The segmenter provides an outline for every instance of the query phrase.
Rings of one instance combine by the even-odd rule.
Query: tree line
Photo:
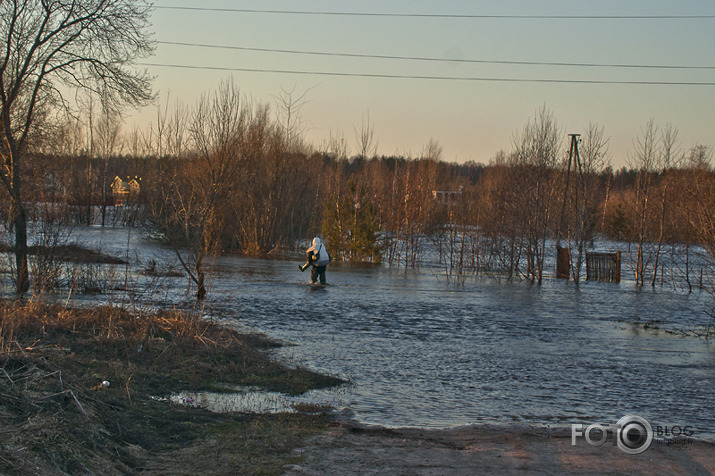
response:
[[[296,113],[287,99],[275,114],[268,105],[249,101],[230,79],[191,108],[180,105],[158,111],[156,125],[143,135],[121,136],[119,118],[101,111],[91,133],[79,121],[59,127],[52,147],[46,142],[28,161],[27,203],[63,202],[70,206],[69,218],[88,224],[100,209],[102,224],[112,200],[111,185],[115,177],[141,177],[140,193],[123,206],[122,223],[147,222],[161,229],[202,296],[205,292],[205,261],[208,256],[229,251],[262,258],[294,249],[314,234],[325,237],[336,259],[357,262],[385,262],[407,268],[415,266],[424,254],[436,249],[447,276],[457,277],[472,273],[497,273],[541,283],[554,241],[571,251],[570,276],[578,283],[586,252],[599,236],[634,245],[632,268],[637,285],[655,284],[663,247],[668,244],[702,245],[715,257],[715,233],[711,211],[715,202],[715,176],[711,168],[712,148],[703,145],[681,146],[675,126],[647,123],[627,159],[628,166],[614,172],[603,127],[593,124],[577,135],[566,135],[549,109],[541,108],[515,136],[511,151],[497,153],[488,164],[444,162],[439,143],[431,139],[416,157],[367,156],[374,149],[372,127],[364,122],[356,135],[356,155],[348,156],[347,140],[337,137],[316,148],[306,145],[297,129]],[[139,156],[127,145],[143,143]]]
[[[637,248],[629,263],[638,286],[656,282],[662,248],[669,243],[700,244],[714,259],[712,148],[697,144],[681,147],[675,126],[648,123],[635,141],[626,169],[615,172],[609,166],[608,141],[601,126],[593,125],[572,138],[567,152],[567,136],[550,111],[542,107],[515,136],[510,151],[497,153],[489,165],[444,163],[439,144],[431,138],[416,157],[376,157],[377,144],[369,114],[355,130],[355,154],[350,157],[348,141],[337,131],[317,147],[305,143],[300,112],[307,94],[283,89],[275,99],[276,109],[246,99],[230,79],[192,106],[164,103],[151,127],[125,134],[121,130],[121,107],[146,105],[155,99],[147,72],[137,69],[137,61],[152,54],[154,47],[148,27],[151,4],[143,0],[79,0],[71,2],[15,0],[0,3],[0,34],[7,45],[0,53],[0,139],[2,219],[14,235],[14,278],[19,295],[29,290],[27,218],[46,224],[66,220],[92,223],[99,208],[102,224],[118,220],[112,194],[113,177],[133,176],[142,181],[138,192],[123,204],[121,223],[149,222],[162,230],[202,297],[205,292],[205,257],[227,249],[258,256],[270,256],[313,234],[323,234],[338,258],[353,261],[388,262],[406,267],[415,266],[428,249],[436,248],[447,275],[495,271],[541,283],[552,242],[569,249],[571,275],[577,283],[585,251],[597,235],[630,242]]]

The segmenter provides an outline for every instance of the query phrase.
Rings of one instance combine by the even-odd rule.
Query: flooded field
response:
[[[283,358],[349,380],[350,384],[332,391],[315,392],[303,398],[349,409],[358,421],[371,424],[438,428],[487,423],[566,427],[572,423],[613,423],[626,414],[642,415],[658,426],[691,426],[698,438],[715,440],[715,343],[684,333],[706,329],[712,297],[704,292],[683,293],[667,287],[637,291],[631,284],[584,283],[580,286],[549,279],[541,286],[488,278],[467,280],[463,285],[450,284],[438,270],[426,268],[407,272],[383,266],[368,267],[330,266],[327,288],[308,285],[308,274],[298,271],[298,261],[262,260],[227,257],[215,261],[205,313],[290,343],[277,352]],[[84,230],[85,243],[121,257],[128,254],[145,265],[152,260],[162,266],[173,261],[171,252],[141,238],[139,232]],[[187,279],[167,278],[145,298],[161,305],[172,305],[186,295]]]
[[[539,286],[486,279],[456,287],[430,272],[393,272],[385,268],[331,267],[328,276],[331,287],[313,289],[291,262],[227,259],[221,261],[221,272],[213,291],[222,315],[233,315],[243,324],[295,344],[280,350],[284,357],[350,380],[353,385],[322,397],[339,407],[348,407],[361,422],[392,426],[448,427],[481,423],[565,426],[571,423],[614,422],[627,413],[641,414],[660,425],[692,425],[702,437],[715,437],[715,395],[715,345],[697,338],[677,335],[678,331],[707,325],[708,294],[681,295],[668,291],[636,291],[627,285],[587,283],[578,288],[562,282],[551,281]],[[648,321],[660,328],[647,330],[636,324]]]

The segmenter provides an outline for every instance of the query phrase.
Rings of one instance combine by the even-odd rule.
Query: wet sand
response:
[[[311,437],[294,454],[301,462],[293,465],[286,474],[292,475],[348,474],[433,475],[514,474],[526,475],[537,474],[559,475],[564,474],[592,475],[613,474],[652,475],[659,474],[682,475],[715,475],[715,443],[692,440],[691,444],[664,445],[654,442],[648,450],[638,455],[630,455],[623,452],[609,441],[601,447],[593,447],[582,439],[573,447],[569,429],[511,428],[507,429],[488,426],[476,426],[445,430],[399,429],[368,428],[344,422],[338,424],[327,433]]]

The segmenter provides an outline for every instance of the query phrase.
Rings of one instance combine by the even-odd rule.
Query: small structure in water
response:
[[[621,278],[621,252],[609,253],[599,253],[595,252],[586,254],[586,266],[587,280],[592,280],[619,283]]]

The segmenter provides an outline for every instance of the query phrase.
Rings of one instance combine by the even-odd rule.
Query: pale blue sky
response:
[[[705,66],[711,69],[673,70],[426,62],[365,58],[328,57],[179,46],[159,44],[155,56],[146,62],[211,67],[394,75],[481,78],[682,82],[715,82],[715,19],[583,19],[421,18],[271,14],[157,9],[152,16],[155,40],[257,48],[376,55],[467,59],[476,60],[688,66]],[[487,162],[499,149],[510,150],[513,137],[543,104],[552,111],[566,133],[582,132],[591,121],[602,125],[610,139],[614,166],[621,166],[644,125],[652,118],[657,125],[675,124],[684,147],[715,143],[715,86],[548,83],[377,78],[181,69],[151,66],[148,70],[156,76],[155,88],[165,99],[167,91],[189,105],[230,75],[245,93],[257,101],[272,103],[281,87],[307,93],[308,102],[301,110],[308,140],[319,145],[332,131],[341,131],[352,147],[355,131],[368,111],[379,144],[377,153],[415,155],[432,137],[443,146],[445,160]],[[715,15],[715,1],[676,1],[479,1],[288,1],[208,0],[200,2],[161,0],[155,5],[240,9],[479,15],[611,16],[616,15]]]

